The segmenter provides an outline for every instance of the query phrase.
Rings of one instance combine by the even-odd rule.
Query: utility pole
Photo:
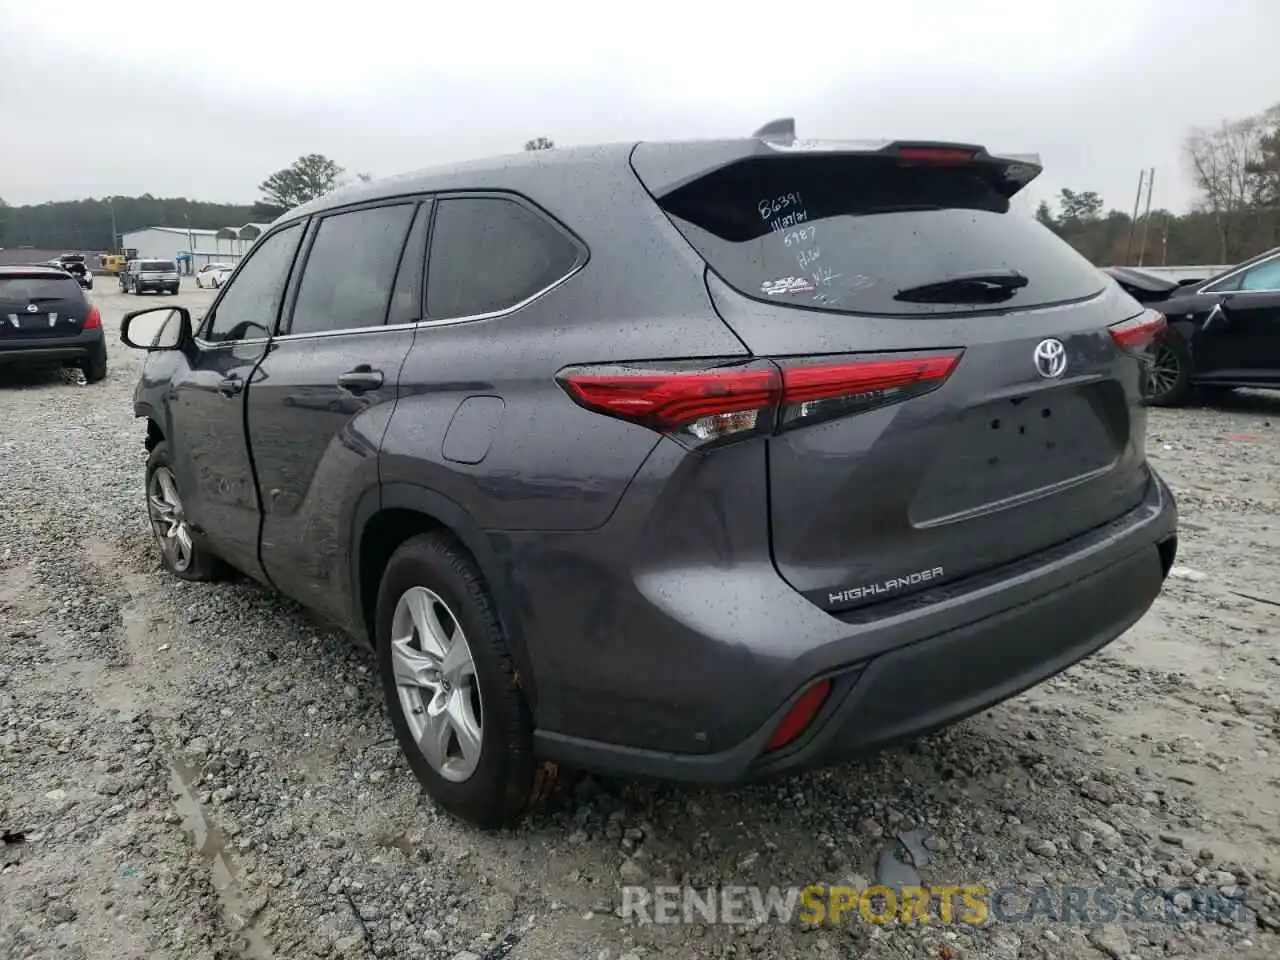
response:
[[[108,198],[111,218],[111,226],[112,234],[110,243],[108,253],[114,254],[119,250],[121,245],[118,242],[118,237],[117,226],[114,207],[114,196]]]
[[[1128,236],[1123,264],[1127,266],[1129,263],[1138,213],[1146,171],[1144,168],[1140,173],[1131,222],[1130,229]]]
[[[194,255],[194,241],[190,222],[189,207],[185,214],[188,244],[188,248],[187,252],[188,256],[186,263],[187,270],[186,271],[188,275],[192,272]]]
[[[1170,219],[1168,212],[1166,212],[1163,229],[1162,238],[1161,266],[1167,266],[1167,255]]]
[[[1144,215],[1141,245],[1138,252],[1138,267],[1143,266],[1150,218],[1150,212],[1152,200],[1152,193],[1154,178],[1154,167],[1149,170],[1147,181],[1147,196],[1146,207]]]

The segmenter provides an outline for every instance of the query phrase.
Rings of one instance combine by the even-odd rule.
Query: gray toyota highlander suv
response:
[[[353,186],[283,215],[244,258],[202,319],[170,306],[130,314],[121,336],[149,353],[134,405],[146,425],[146,501],[165,567],[182,579],[209,580],[234,567],[312,608],[375,648],[395,732],[413,771],[443,808],[478,825],[510,822],[548,785],[557,765],[705,783],[730,783],[829,764],[964,718],[1051,676],[1110,642],[1145,614],[1177,551],[1175,502],[1146,460],[1139,386],[1147,346],[1164,324],[1029,216],[1010,212],[1010,198],[1040,172],[1036,162],[959,144],[801,142],[785,122],[740,140],[630,144],[534,152]]]

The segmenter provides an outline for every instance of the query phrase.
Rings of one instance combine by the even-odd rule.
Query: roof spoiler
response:
[[[991,154],[984,146],[949,142],[890,140],[822,140],[797,138],[795,118],[785,117],[773,120],[758,128],[751,136],[737,139],[638,143],[631,154],[632,167],[653,196],[660,197],[725,167],[742,161],[801,155],[862,156],[879,154],[908,164],[963,165],[979,168],[986,179],[1006,197],[1012,197],[1042,172],[1039,156],[1032,154]]]
[[[984,146],[949,142],[899,141],[800,140],[796,136],[796,127],[794,117],[775,119],[759,128],[752,137],[778,149],[840,152],[849,151],[915,154],[926,160],[926,154],[934,153],[938,160],[947,159],[945,155],[951,153],[954,159],[962,159],[961,152],[969,154],[963,158],[974,162],[989,161],[1005,161],[1041,167],[1039,154],[1015,154],[1009,153],[991,154]]]

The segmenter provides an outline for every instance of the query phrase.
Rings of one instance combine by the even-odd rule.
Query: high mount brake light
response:
[[[899,147],[896,154],[900,159],[918,162],[941,164],[962,164],[970,162],[975,159],[976,154],[971,150],[951,148],[916,147]]]
[[[767,361],[634,364],[574,367],[562,371],[557,380],[570,397],[583,408],[677,436],[691,446],[705,446],[850,414],[909,399],[942,385],[960,360],[960,351],[911,356]]]
[[[94,305],[90,305],[86,317],[83,329],[87,330],[92,329],[97,329],[101,327],[101,317],[99,309]]]
[[[1167,318],[1161,313],[1154,310],[1147,310],[1137,316],[1109,327],[1109,332],[1116,345],[1127,352],[1143,354],[1167,328]]]

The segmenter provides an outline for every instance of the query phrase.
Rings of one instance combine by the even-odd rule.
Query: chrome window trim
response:
[[[398,330],[436,327],[467,323],[504,317],[523,309],[568,281],[585,267],[587,261],[583,258],[564,276],[521,301],[503,310],[467,316],[435,319],[424,319],[396,324],[348,328],[312,333],[278,335],[271,339],[278,341],[309,339],[350,334],[356,334],[387,330]],[[235,342],[260,342],[256,340]]]
[[[353,334],[448,326],[506,317],[523,309],[560,287],[585,268],[591,258],[589,251],[579,238],[553,218],[518,194],[500,192],[461,191],[454,193],[422,194],[422,202],[431,202],[433,223],[429,229],[434,228],[435,204],[447,199],[484,198],[496,198],[518,203],[548,221],[568,236],[579,250],[579,256],[570,270],[561,277],[522,300],[504,309],[480,314],[434,319],[422,319],[408,322],[294,334],[280,334],[270,337],[210,343],[195,337],[197,345],[215,348],[235,344],[249,344],[314,339]],[[426,252],[429,260],[431,234]],[[422,307],[426,306],[425,289]],[[350,212],[345,209],[335,212]]]
[[[1272,294],[1280,292],[1280,288],[1269,290],[1238,290],[1216,291],[1209,288],[1226,281],[1240,274],[1261,266],[1269,264],[1280,259],[1280,252],[1272,256],[1238,268],[1206,284],[1195,291],[1197,295],[1207,293],[1211,294],[1218,293],[1238,295],[1243,294]]]

